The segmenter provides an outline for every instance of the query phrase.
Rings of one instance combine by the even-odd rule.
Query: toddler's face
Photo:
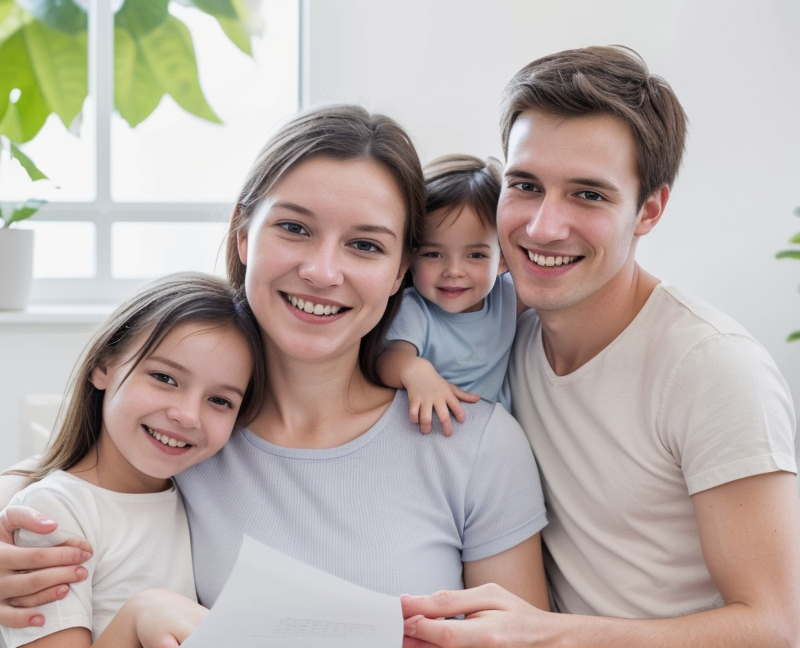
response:
[[[485,225],[471,207],[466,206],[447,215],[440,209],[426,216],[422,242],[414,257],[412,268],[415,287],[423,297],[450,313],[471,312],[479,310],[483,307],[484,299],[493,287],[502,261],[496,229]]]

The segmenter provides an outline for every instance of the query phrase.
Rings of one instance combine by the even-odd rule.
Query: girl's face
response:
[[[240,233],[238,241],[240,259],[246,266],[245,286],[249,302],[264,333],[271,367],[282,355],[295,361],[347,360],[337,365],[350,373],[358,357],[359,342],[379,321],[385,310],[389,297],[398,290],[406,267],[403,262],[406,209],[398,184],[384,167],[370,159],[338,160],[323,155],[305,161],[285,175],[272,189],[255,212],[246,232]]]
[[[101,486],[122,492],[153,492],[167,487],[166,479],[215,453],[229,438],[251,376],[253,363],[249,347],[241,333],[233,327],[221,327],[204,323],[185,323],[172,330],[154,350],[131,371],[132,360],[140,347],[136,341],[121,363],[94,368],[90,380],[97,389],[104,390],[102,431],[99,444],[98,478]]]
[[[412,268],[415,287],[422,296],[449,313],[461,313],[479,311],[483,306],[484,300],[495,284],[498,272],[501,268],[501,258],[496,229],[486,226],[471,206],[465,206],[451,215],[444,209],[433,212],[426,217],[422,241],[414,257]]]

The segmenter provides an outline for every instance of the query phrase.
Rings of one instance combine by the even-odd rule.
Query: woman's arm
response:
[[[479,560],[464,563],[464,579],[466,589],[490,583],[494,583],[500,586],[538,608],[545,610],[549,610],[548,594],[542,556],[540,533],[511,548],[496,555]]]

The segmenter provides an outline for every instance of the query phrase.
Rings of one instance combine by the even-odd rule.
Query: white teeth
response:
[[[295,307],[307,313],[321,316],[322,315],[329,315],[336,314],[341,310],[341,306],[316,304],[296,297],[287,295],[287,300]]]
[[[580,257],[574,256],[546,256],[528,251],[529,259],[538,265],[544,267],[551,267],[571,264]]]
[[[168,446],[182,448],[188,445],[185,441],[179,441],[175,439],[162,434],[148,427],[147,428],[148,433],[161,443]]]

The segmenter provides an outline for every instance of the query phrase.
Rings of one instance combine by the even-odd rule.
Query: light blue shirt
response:
[[[393,321],[386,336],[386,341],[403,340],[415,345],[419,356],[430,361],[441,376],[447,381],[471,393],[475,393],[492,402],[499,402],[510,411],[510,392],[503,384],[515,333],[517,304],[515,291],[510,273],[499,275],[494,286],[485,299],[482,310],[466,313],[449,313],[421,296],[415,288],[406,289],[397,315]]]

